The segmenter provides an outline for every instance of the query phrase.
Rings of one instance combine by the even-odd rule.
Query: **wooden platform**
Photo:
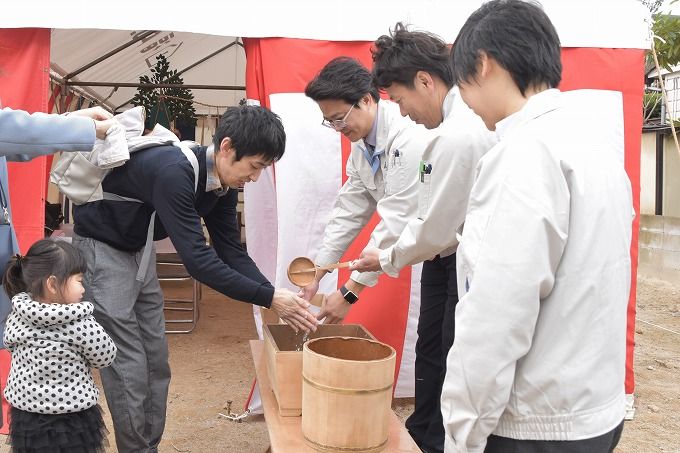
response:
[[[301,417],[283,417],[279,416],[277,403],[269,381],[263,349],[264,345],[262,340],[251,340],[250,345],[263,406],[265,419],[270,439],[270,452],[275,453],[313,453],[317,451],[306,445],[301,430]],[[388,453],[417,453],[421,452],[393,411],[390,417],[390,432],[387,444],[383,452]]]

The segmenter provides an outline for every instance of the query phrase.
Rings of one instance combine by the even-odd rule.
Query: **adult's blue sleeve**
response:
[[[41,113],[30,114],[24,111],[5,108],[0,111],[0,156],[5,156],[8,160],[17,161],[26,161],[39,156],[51,154],[61,151],[71,152],[76,151],[88,152],[92,150],[95,140],[95,123],[91,118],[76,116],[65,116]]]

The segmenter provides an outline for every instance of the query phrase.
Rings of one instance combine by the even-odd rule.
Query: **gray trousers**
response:
[[[134,253],[121,251],[99,241],[74,235],[73,243],[85,256],[88,268],[83,282],[86,290],[84,299],[92,302],[95,307],[94,316],[112,338],[118,349],[116,358],[112,365],[101,370],[101,377],[108,405],[113,421],[117,448],[120,453],[155,453],[164,431],[170,371],[163,310],[164,298],[156,272],[155,254],[154,252],[143,282],[135,281],[141,258],[141,252]]]

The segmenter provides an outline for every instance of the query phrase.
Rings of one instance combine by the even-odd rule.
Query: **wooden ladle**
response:
[[[287,274],[290,281],[297,286],[302,287],[307,286],[313,282],[316,274],[316,270],[330,270],[338,268],[345,268],[350,266],[351,261],[338,263],[322,266],[318,266],[310,259],[306,257],[297,257],[291,261],[287,270]]]

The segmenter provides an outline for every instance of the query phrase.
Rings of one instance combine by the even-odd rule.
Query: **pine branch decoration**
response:
[[[145,107],[147,114],[147,120],[146,127],[150,129],[155,125],[155,120],[150,113],[156,109],[166,108],[169,117],[169,121],[189,125],[196,125],[196,112],[192,102],[194,98],[192,91],[185,88],[145,88],[139,87],[132,101],[132,105]],[[151,77],[144,75],[139,77],[139,82],[145,84],[172,84],[183,85],[183,80],[174,69],[170,69],[170,63],[164,55],[160,54],[156,58],[156,64],[151,70]]]

